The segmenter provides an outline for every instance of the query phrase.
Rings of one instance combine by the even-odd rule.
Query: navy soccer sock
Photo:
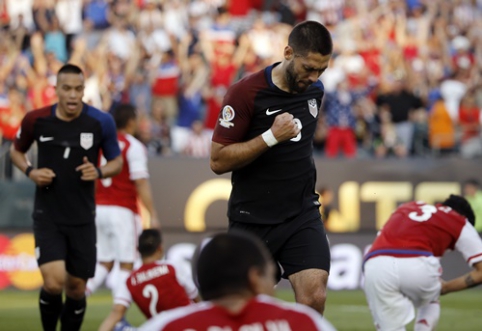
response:
[[[55,331],[56,329],[57,323],[62,310],[62,294],[53,295],[47,292],[42,288],[40,292],[39,301],[39,305],[42,324],[44,331]]]

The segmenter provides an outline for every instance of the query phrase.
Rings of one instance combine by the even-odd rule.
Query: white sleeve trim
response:
[[[126,154],[126,158],[128,163],[129,169],[129,177],[131,180],[135,180],[149,177],[147,162],[148,162],[147,153],[146,149],[142,143],[133,137],[128,135],[126,137],[130,144]]]
[[[476,263],[482,261],[482,241],[474,227],[467,221],[463,228],[455,245],[455,249],[460,252],[469,265],[472,266]]]
[[[128,280],[129,282],[130,278],[127,278],[126,282],[122,282],[123,283],[118,285],[117,294],[115,298],[114,296],[113,302],[114,300],[114,304],[118,304],[129,308],[132,302],[132,297],[126,283]]]
[[[212,304],[208,302],[203,302],[195,304],[189,305],[162,312],[159,314],[154,316],[139,327],[136,331],[153,331],[151,330],[161,331],[170,323],[185,316],[187,316],[193,313],[209,309],[212,307]]]
[[[283,301],[266,295],[258,295],[257,298],[260,302],[264,302],[273,304],[284,307],[284,308],[302,313],[308,316],[313,322],[316,326],[319,331],[336,331],[335,327],[316,311],[309,307],[301,304],[297,304]]]

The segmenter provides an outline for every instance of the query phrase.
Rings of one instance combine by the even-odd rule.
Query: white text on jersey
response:
[[[131,278],[131,281],[133,285],[139,284],[161,276],[165,275],[169,273],[169,270],[167,266],[163,265],[153,268],[148,270],[144,272],[140,272],[135,275],[135,277]]]

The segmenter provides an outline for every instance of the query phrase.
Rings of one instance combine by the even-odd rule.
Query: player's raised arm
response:
[[[271,128],[262,134],[248,141],[227,145],[220,144],[213,141],[211,151],[211,159],[210,163],[212,171],[217,174],[221,174],[241,168],[254,161],[257,157],[270,148],[281,142],[288,140],[299,134],[300,130],[294,120],[292,115],[288,113],[277,115]]]

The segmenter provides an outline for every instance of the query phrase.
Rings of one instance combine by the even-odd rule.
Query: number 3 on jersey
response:
[[[302,127],[303,127],[301,122],[300,119],[296,118],[293,119],[293,120],[300,130],[299,134],[295,137],[290,139],[291,141],[296,142],[300,141],[301,139],[301,131]]]
[[[451,209],[452,208],[446,206],[442,206],[437,209],[438,208],[432,205],[424,204],[420,206],[421,211],[419,212],[410,212],[408,216],[411,220],[419,222],[424,222],[430,219],[434,213],[435,214],[438,210],[444,211],[442,212],[448,213]]]

